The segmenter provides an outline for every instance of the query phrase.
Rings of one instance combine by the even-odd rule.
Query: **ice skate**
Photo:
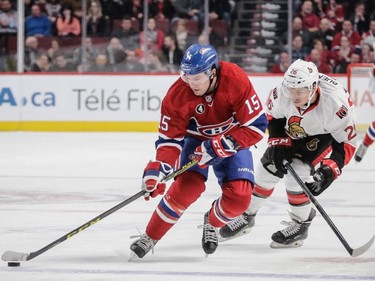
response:
[[[202,247],[204,251],[207,255],[212,254],[215,252],[218,246],[218,233],[217,229],[210,224],[208,220],[209,211],[204,216],[204,223],[202,227],[203,228],[202,243]]]
[[[131,244],[130,249],[132,250],[132,254],[129,260],[132,260],[134,257],[143,258],[151,249],[153,253],[153,251],[154,247],[158,241],[159,240],[154,240],[150,238],[147,234],[142,234],[144,235],[137,236],[135,237],[140,237],[140,238]],[[130,237],[134,239],[134,236]]]
[[[367,146],[362,143],[361,144],[357,150],[354,156],[355,161],[360,162],[364,156],[367,150],[368,146]]]
[[[308,233],[308,229],[312,221],[316,214],[315,209],[311,209],[310,215],[306,221],[302,221],[300,218],[293,214],[289,213],[291,217],[292,221],[290,222],[281,222],[284,224],[289,225],[285,229],[275,232],[271,237],[273,241],[270,245],[271,248],[294,248],[299,247],[303,245],[303,240],[307,239]]]
[[[252,214],[247,214],[245,211],[244,213],[235,219],[231,221],[226,225],[221,228],[220,227],[219,234],[220,234],[219,241],[221,242],[229,240],[250,233],[251,230],[255,223],[255,219],[256,213]]]

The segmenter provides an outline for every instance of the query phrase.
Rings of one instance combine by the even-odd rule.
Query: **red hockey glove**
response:
[[[144,171],[142,182],[142,190],[146,191],[144,198],[148,201],[150,196],[153,198],[160,194],[160,195],[164,194],[165,189],[167,185],[161,180],[172,173],[173,171],[172,167],[168,164],[160,161],[150,161],[147,165]]]
[[[235,148],[236,144],[231,138],[227,138],[223,135],[218,135],[209,140],[203,141],[201,145],[197,147],[194,153],[197,156],[198,164],[201,168],[205,168],[208,165],[214,165],[219,163],[223,159],[231,156],[237,152]]]
[[[269,138],[268,141],[268,155],[269,159],[275,166],[278,171],[279,172],[283,174],[287,174],[287,170],[283,164],[283,159],[287,160],[290,164],[292,161],[292,152],[291,150],[292,142],[291,138],[287,137],[275,137],[273,138]]]
[[[321,194],[324,190],[328,188],[331,184],[341,173],[341,171],[337,164],[334,160],[330,159],[325,159],[321,162],[321,166],[317,169],[313,175],[314,182],[309,183],[305,183],[306,185],[314,196],[317,196]]]

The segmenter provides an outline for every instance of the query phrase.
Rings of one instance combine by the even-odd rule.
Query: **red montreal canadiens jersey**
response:
[[[241,68],[234,64],[226,62],[220,62],[221,67],[218,77],[218,85],[214,93],[199,97],[194,95],[188,84],[180,78],[171,86],[162,102],[161,113],[161,118],[159,126],[159,138],[156,143],[157,153],[157,160],[165,161],[173,165],[182,150],[183,139],[188,135],[204,140],[208,139],[221,134],[230,134],[241,147],[248,147],[256,143],[263,138],[266,125],[266,120],[262,105],[247,75]]]
[[[347,154],[345,157],[345,162],[348,163],[354,152],[356,144],[355,114],[353,102],[351,100],[349,94],[340,83],[330,77],[320,73],[319,75],[318,92],[319,96],[317,102],[312,105],[303,112],[294,105],[287,93],[283,93],[283,88],[281,84],[271,92],[267,104],[267,114],[277,119],[286,118],[285,131],[292,139],[301,139],[308,136],[323,134],[331,134],[334,139],[339,143],[344,143]]]

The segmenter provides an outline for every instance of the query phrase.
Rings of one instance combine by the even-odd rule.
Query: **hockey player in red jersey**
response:
[[[271,91],[267,104],[268,127],[269,133],[268,146],[260,162],[255,168],[255,185],[250,206],[246,212],[220,229],[221,241],[230,239],[248,233],[254,225],[256,214],[266,200],[272,193],[276,184],[285,176],[286,191],[291,210],[291,221],[285,229],[275,232],[272,236],[271,248],[293,247],[299,247],[307,237],[309,227],[316,213],[309,199],[292,176],[288,174],[283,162],[284,159],[288,161],[301,178],[314,196],[318,196],[331,185],[333,181],[339,177],[343,168],[350,160],[354,154],[357,135],[354,122],[354,106],[347,91],[334,79],[318,72],[314,63],[301,60],[296,60],[288,69],[284,76],[283,83]]]
[[[375,120],[368,128],[365,137],[356,152],[354,157],[357,162],[360,162],[366,153],[369,146],[374,143],[375,139]]]
[[[181,77],[171,86],[162,102],[158,139],[155,144],[156,148],[156,160],[148,163],[144,171],[142,188],[146,191],[146,199],[164,193],[165,183],[159,182],[163,177],[170,174],[175,166],[181,166],[196,158],[199,163],[177,177],[154,211],[143,235],[129,246],[134,254],[142,259],[178,220],[189,206],[197,200],[205,189],[205,182],[208,176],[208,166],[212,167],[220,185],[222,193],[208,209],[204,216],[202,247],[206,254],[212,254],[218,246],[218,229],[243,213],[250,203],[254,178],[252,154],[249,147],[259,142],[263,137],[267,122],[261,103],[246,73],[235,64],[218,61],[218,55],[212,46],[195,44],[187,49],[181,63]]]

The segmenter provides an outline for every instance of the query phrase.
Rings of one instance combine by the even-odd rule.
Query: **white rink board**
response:
[[[94,121],[114,121],[133,122],[137,121],[150,122],[159,122],[160,103],[168,89],[178,77],[177,75],[164,75],[158,76],[148,75],[29,75],[1,75],[0,90],[0,122],[11,121]],[[374,120],[375,92],[365,96],[366,90],[356,92],[353,98],[357,107],[358,116],[357,124],[367,124]],[[262,101],[265,102],[271,89],[281,83],[282,76],[251,75],[250,78]],[[338,76],[337,79],[345,86],[347,82],[346,76]]]

